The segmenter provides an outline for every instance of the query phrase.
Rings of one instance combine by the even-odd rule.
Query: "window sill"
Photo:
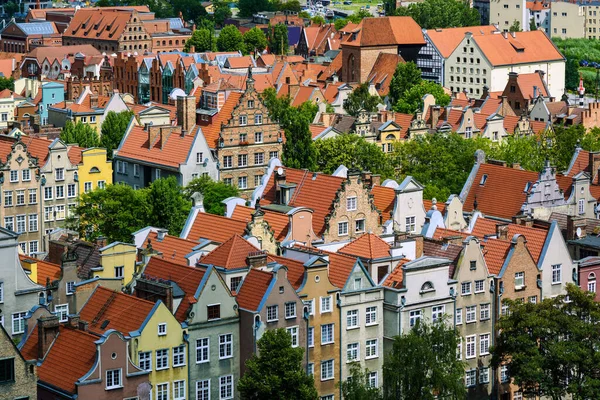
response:
[[[325,346],[332,345],[335,343],[333,342],[328,342],[326,343],[321,343],[321,346]]]
[[[348,360],[347,359],[346,364],[349,364],[359,362],[359,359],[354,359],[352,360]]]
[[[156,368],[156,371],[168,370],[170,368],[168,367],[165,367],[161,368]]]
[[[329,378],[321,378],[321,382],[332,380],[335,378],[333,377]]]
[[[291,316],[287,317],[286,315],[285,319],[288,320],[296,319],[298,317],[294,315],[295,316]]]
[[[365,357],[365,360],[368,360],[380,358],[378,357],[380,356],[376,355],[374,356]]]
[[[366,327],[370,327],[379,325],[379,323],[377,322],[373,323],[370,323],[365,325]]]
[[[207,364],[211,361],[210,360],[207,360],[203,361],[196,361],[196,364]]]
[[[477,291],[473,293],[477,294],[481,294],[486,292],[484,291]]]
[[[186,366],[186,364],[181,364],[183,365],[173,365],[173,368],[181,368]]]
[[[105,390],[107,391],[112,390],[121,389],[124,387],[122,386],[114,386],[110,387],[106,387]]]
[[[276,319],[274,320],[267,320],[267,323],[272,323],[277,322],[280,320]]]
[[[466,324],[472,324],[478,322],[475,320],[471,321],[467,321]]]
[[[527,288],[526,287],[525,285],[523,286],[516,287],[515,285],[515,292],[519,291],[523,291]]]
[[[554,282],[552,283],[553,287],[555,285],[560,285],[563,283],[561,282]]]
[[[355,326],[349,326],[345,329],[348,330],[353,330],[361,328],[357,325]]]
[[[219,360],[225,360],[233,358],[233,356],[228,356],[224,357],[219,357]]]
[[[461,293],[461,296],[469,296],[473,293]]]

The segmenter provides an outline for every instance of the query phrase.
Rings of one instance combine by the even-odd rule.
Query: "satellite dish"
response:
[[[284,175],[283,174],[283,168],[281,167],[280,166],[277,170],[277,174],[280,176]]]
[[[576,234],[579,239],[581,236],[582,231],[580,227],[578,227],[576,231]]]

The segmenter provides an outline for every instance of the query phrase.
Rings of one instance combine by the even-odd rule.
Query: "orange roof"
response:
[[[398,54],[380,53],[372,67],[367,80],[373,84],[374,84],[380,96],[385,97],[389,92],[389,87],[397,66],[398,64],[405,63],[404,59]]]
[[[29,154],[37,158],[41,163],[45,163],[49,153],[49,146],[53,141],[48,139],[29,136],[22,136],[20,139],[27,147]],[[0,157],[4,157],[11,152],[10,146],[17,141],[16,139],[8,136],[0,135]],[[83,148],[76,146],[69,145],[67,153],[70,162],[75,165],[80,164],[82,159],[82,153]],[[9,151],[4,151],[6,147]]]
[[[151,239],[152,248],[162,253],[162,258],[179,264],[187,265],[188,260],[184,257],[191,252],[193,247],[199,243],[193,241],[166,234],[163,240],[158,240],[158,233],[150,231],[144,242],[148,239]]]
[[[201,258],[198,262],[204,265],[212,265],[216,267],[227,269],[236,269],[248,266],[247,259],[249,254],[262,251],[237,234],[236,234],[206,255]]]
[[[344,287],[353,268],[357,260],[356,257],[343,254],[326,252],[329,256],[329,278],[332,284],[333,284],[339,288],[343,288]]]
[[[511,244],[509,241],[497,239],[488,239],[481,242],[482,250],[484,258],[490,274],[497,275],[499,274],[506,259],[507,254],[510,248]]]
[[[269,258],[281,265],[285,266],[288,270],[287,276],[289,281],[295,289],[299,288],[303,282],[305,270],[303,262],[293,259],[283,257],[270,254]]]
[[[539,73],[535,72],[533,73],[523,74],[519,74],[517,78],[517,82],[520,90],[524,98],[532,100],[535,99],[534,94],[534,87],[537,87],[537,91],[536,96],[541,95],[545,97],[549,97],[545,83]]]
[[[432,208],[433,204],[432,200],[427,199],[423,199],[423,205],[426,212],[430,210]],[[442,213],[444,213],[445,209],[445,203],[437,202],[436,205],[437,210],[441,212]]]
[[[395,113],[394,119],[397,124],[401,127],[400,136],[403,140],[408,138],[408,130],[413,119],[414,119],[414,114]]]
[[[145,268],[143,274],[150,277],[163,279],[177,284],[185,294],[175,313],[176,319],[181,322],[185,320],[191,304],[190,300],[194,297],[206,271],[204,268],[188,267],[155,257],[152,257]]]
[[[249,56],[243,56],[241,57],[228,57],[226,63],[229,67],[230,68],[234,69],[247,68],[250,66],[254,66],[253,59]]]
[[[375,186],[370,190],[373,196],[373,200],[375,205],[381,212],[384,218],[391,217],[391,212],[392,214],[396,196],[395,195],[395,191],[393,188],[382,186]]]
[[[590,152],[585,150],[580,149],[576,149],[575,159],[571,161],[569,168],[565,176],[572,177],[582,172],[590,172]]]
[[[397,45],[426,44],[420,26],[416,23],[412,17],[398,16],[390,17],[364,18],[360,23],[352,32],[356,32],[356,39],[351,34],[347,40],[342,43],[342,45],[367,47],[368,46]]]
[[[544,32],[540,30],[535,31],[515,32],[513,38],[513,34],[506,34],[506,39],[503,34],[497,34],[478,36],[473,36],[473,39],[477,44],[485,56],[493,66],[509,65],[540,62],[558,60],[564,60],[563,56]]]
[[[287,236],[289,225],[289,217],[285,214],[265,209],[260,209],[264,214],[264,218],[273,230],[275,239],[280,243]],[[233,211],[232,218],[239,221],[243,221],[247,223],[252,221],[252,216],[255,210],[254,208],[238,205],[237,205]]]
[[[95,10],[83,8],[75,13],[69,25],[63,33],[63,37],[93,38],[93,40],[117,40],[124,32],[127,24],[130,20],[133,12],[124,10],[109,10],[101,8]]]
[[[387,277],[383,283],[383,286],[394,288],[399,289],[397,288],[402,288],[403,284],[403,271],[402,266],[411,260],[404,258],[398,264],[391,273],[389,273]]]
[[[222,123],[227,123],[232,117],[232,112],[237,105],[242,95],[240,92],[231,92],[229,95],[220,111],[213,117],[211,125],[207,126],[201,128],[209,147],[213,148],[217,148]]]
[[[438,227],[435,231],[433,236],[432,239],[439,240],[440,240],[451,237],[462,236],[464,240],[470,234],[464,232],[456,231],[449,229],[442,228]]]
[[[64,46],[56,47],[37,47],[28,53],[26,57],[36,58],[40,64],[46,58],[51,61],[54,60],[62,60],[67,57],[71,57],[78,53],[81,53],[87,56],[92,55],[101,55],[101,52],[99,51],[90,44],[83,45]]]
[[[236,297],[237,302],[240,308],[250,311],[258,311],[258,308],[268,289],[271,282],[274,277],[273,273],[263,271],[256,269],[251,269],[244,279],[240,289]]]
[[[339,253],[351,255],[371,260],[381,258],[385,258],[390,257],[390,250],[391,246],[377,235],[370,233],[362,235],[358,238],[349,243],[338,250]]]
[[[309,86],[300,86],[292,102],[292,106],[297,107],[304,103],[305,102],[312,100],[313,94],[314,96],[315,91],[319,91],[319,89],[315,87]]]
[[[198,241],[201,239],[206,239],[222,243],[226,241],[236,234],[243,234],[245,231],[247,222],[207,213],[198,212],[193,222],[188,235],[187,234],[186,239]]]
[[[79,313],[80,319],[89,323],[88,328],[90,332],[97,334],[102,334],[110,329],[114,329],[124,334],[127,334],[140,328],[143,323],[154,307],[154,303],[137,297],[131,296],[121,292],[113,291],[102,286],[98,285]],[[105,326],[105,320],[109,322]]]
[[[448,58],[464,38],[466,33],[469,32],[476,36],[490,35],[495,31],[497,31],[496,27],[492,25],[485,25],[481,26],[460,27],[441,29],[430,29],[425,32],[433,44],[444,58]]]
[[[326,126],[318,124],[310,124],[309,127],[313,140],[322,133],[322,132],[328,128]]]
[[[28,260],[37,264],[37,284],[45,286],[48,281],[52,282],[60,279],[62,270],[60,265],[36,259],[28,257],[24,255],[19,255],[20,260],[23,261]]]

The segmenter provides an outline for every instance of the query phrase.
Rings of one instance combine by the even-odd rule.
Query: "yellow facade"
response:
[[[92,270],[94,275],[103,278],[113,278],[122,277],[122,285],[124,286],[128,284],[132,281],[136,263],[137,255],[137,250],[135,245],[121,242],[115,242],[105,247],[104,247],[99,250],[100,256],[100,262],[101,268]]]
[[[400,140],[400,131],[399,127],[395,126],[393,124],[389,124],[386,128],[380,131],[379,141],[378,141],[382,148],[383,152],[389,153],[393,151],[394,143],[399,142]]]
[[[101,125],[100,120],[103,114],[85,114],[73,113],[73,124],[77,124],[78,122],[82,122],[82,124],[88,125],[96,130],[100,136]]]
[[[81,194],[95,189],[100,186],[105,185],[112,184],[113,170],[111,161],[107,159],[107,153],[106,149],[100,148],[90,148],[82,151],[82,162],[79,164],[78,169],[79,193]]]
[[[158,301],[139,331],[130,333],[132,338],[132,344],[130,348],[130,357],[134,364],[150,369],[149,379],[152,386],[152,399],[159,398],[157,391],[167,389],[168,399],[177,398],[173,395],[176,388],[182,388],[183,398],[187,398],[188,388],[188,361],[187,357],[188,351],[184,336],[185,331],[163,302]],[[158,361],[160,356],[165,354],[166,350],[166,367],[159,365]],[[183,359],[174,356],[178,354],[182,354]],[[149,364],[143,360],[149,360]]]

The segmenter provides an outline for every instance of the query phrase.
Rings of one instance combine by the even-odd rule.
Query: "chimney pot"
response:
[[[158,241],[163,241],[165,237],[168,233],[168,230],[166,229],[158,229],[157,232],[157,237]]]
[[[499,239],[504,240],[508,240],[508,224],[497,224],[496,227],[496,235],[498,238]]]

